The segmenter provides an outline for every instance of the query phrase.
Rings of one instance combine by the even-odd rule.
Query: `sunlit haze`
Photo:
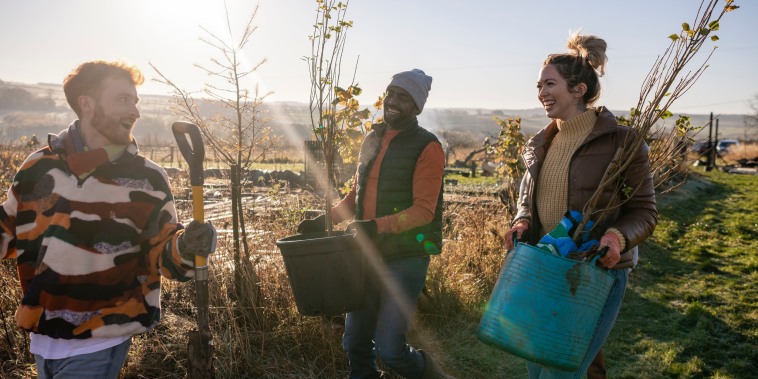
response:
[[[700,2],[696,0],[578,1],[549,0],[536,2],[503,0],[458,1],[440,0],[351,0],[347,18],[354,21],[354,28],[349,31],[343,62],[343,82],[350,82],[357,59],[356,81],[363,87],[362,103],[370,104],[383,92],[393,73],[419,67],[434,78],[426,108],[526,109],[539,107],[535,87],[538,70],[547,53],[563,52],[569,32],[581,28],[584,33],[597,35],[607,40],[609,61],[599,104],[624,110],[636,105],[642,81],[658,55],[669,45],[668,35],[680,32],[682,22],[693,23]],[[149,79],[157,77],[149,62],[185,90],[199,90],[208,76],[192,65],[206,65],[213,51],[200,41],[201,26],[224,38],[228,38],[223,0],[141,0],[119,1],[85,0],[0,0],[0,80],[27,83],[61,83],[65,75],[82,61],[96,59],[123,59],[140,67],[148,79],[140,93],[169,94],[169,88]],[[268,100],[307,102],[309,93],[308,70],[302,57],[310,54],[309,36],[315,19],[315,0],[227,0],[234,36],[239,35],[255,4],[261,5],[255,22],[259,27],[243,54],[250,66],[264,58],[268,60],[246,84],[275,94]],[[758,56],[754,25],[758,17],[758,5],[753,1],[735,1],[741,8],[724,16],[716,43],[707,43],[700,57],[705,57],[712,46],[718,46],[702,79],[671,109],[676,113],[750,113],[748,101],[758,93],[758,72],[752,68]]]

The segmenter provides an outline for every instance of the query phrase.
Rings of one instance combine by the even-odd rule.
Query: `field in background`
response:
[[[76,118],[65,101],[61,85],[0,82],[0,91],[23,90],[38,99],[51,99],[54,106],[20,105],[0,104],[0,143],[6,144],[33,134],[40,136],[63,129]],[[507,104],[503,104],[503,109],[427,108],[419,117],[420,124],[440,136],[446,131],[464,133],[471,144],[480,144],[485,137],[496,138],[500,129],[493,118],[522,117],[522,131],[530,136],[550,122],[541,108],[521,109],[509,109]],[[141,144],[158,146],[172,143],[173,139],[170,129],[171,122],[178,120],[170,109],[171,97],[141,93],[140,110],[142,115],[134,132]],[[263,107],[267,111],[265,115],[275,133],[283,137],[289,147],[301,148],[304,140],[309,139],[312,133],[307,104],[288,102],[266,102]],[[743,115],[720,115],[719,138],[729,138],[755,140],[758,136],[755,129],[747,129]],[[691,116],[692,125],[706,125],[710,119],[708,114],[685,114]],[[204,114],[212,114],[220,110],[207,102],[199,101]],[[703,130],[695,137],[697,141],[707,140],[709,130]],[[614,115],[628,115],[628,110],[613,110]],[[666,125],[673,126],[673,119]]]

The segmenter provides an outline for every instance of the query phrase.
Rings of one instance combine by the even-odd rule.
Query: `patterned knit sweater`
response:
[[[139,154],[136,143],[130,144],[117,159],[109,156],[107,149],[81,151],[74,149],[77,123],[58,134],[49,136],[49,146],[30,155],[17,173],[0,212],[0,258],[16,258],[23,297],[16,314],[17,325],[22,329],[55,338],[74,339],[123,336],[143,332],[155,326],[160,318],[160,292],[161,276],[181,281],[189,280],[193,275],[193,261],[179,255],[175,241],[182,227],[178,222],[167,176],[162,168]]]

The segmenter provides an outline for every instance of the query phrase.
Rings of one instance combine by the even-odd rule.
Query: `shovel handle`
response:
[[[199,129],[197,125],[188,122],[180,121],[172,123],[172,131],[176,140],[181,153],[183,155],[189,166],[190,181],[192,186],[202,186],[204,182],[203,170],[204,152],[203,140]],[[189,135],[189,140],[186,136]]]
[[[202,138],[199,127],[192,123],[181,121],[177,121],[172,124],[172,130],[178,146],[189,167],[190,182],[192,186],[193,214],[193,219],[201,223],[204,222],[203,186],[204,182],[203,164],[204,158],[204,147]],[[200,256],[195,256],[195,267],[207,267],[207,258]],[[189,134],[189,141],[187,137]]]

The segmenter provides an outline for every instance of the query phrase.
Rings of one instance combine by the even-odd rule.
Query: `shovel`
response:
[[[213,346],[212,337],[209,326],[209,302],[207,257],[195,256],[194,263],[198,330],[189,331],[188,354],[188,378],[214,378],[214,372],[212,358]],[[203,186],[204,180],[203,171],[204,149],[199,128],[195,124],[179,121],[173,123],[172,130],[180,151],[187,162],[189,167],[190,182],[192,187],[193,213],[194,220],[200,223],[204,222],[203,195]],[[191,146],[187,138],[189,134]]]

